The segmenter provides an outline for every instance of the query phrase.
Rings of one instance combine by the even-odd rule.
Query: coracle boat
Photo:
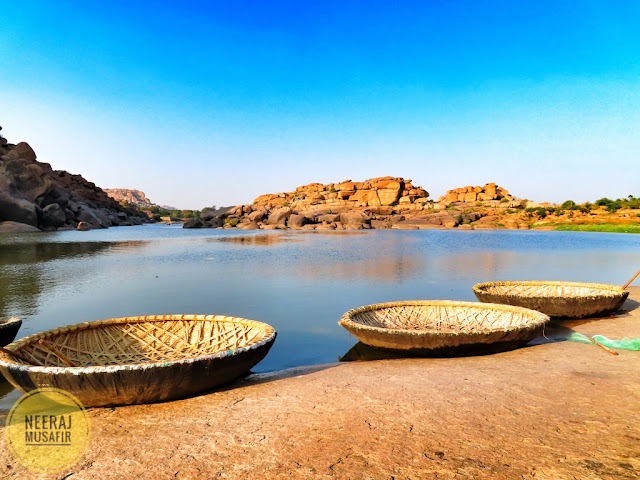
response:
[[[447,356],[491,353],[513,349],[525,344],[542,333],[545,325],[549,321],[549,317],[539,312],[512,306],[439,300],[424,300],[420,301],[405,301],[375,304],[352,309],[344,314],[338,323],[345,328],[360,341],[371,346],[396,350],[404,350],[412,354],[434,356]]]
[[[472,289],[478,299],[483,302],[505,304],[523,307],[539,311],[551,317],[560,318],[580,318],[602,316],[607,315],[619,309],[626,299],[629,293],[625,288],[617,285],[592,283],[546,281],[501,281],[476,284]]]
[[[189,396],[229,382],[245,374],[267,354],[276,337],[276,332],[270,325],[252,320],[218,315],[155,315],[151,316],[129,317],[90,322],[58,328],[29,336],[9,345],[0,352],[0,371],[15,387],[24,392],[43,386],[58,388],[72,393],[86,406],[108,406],[158,402]]]
[[[0,347],[3,347],[12,342],[15,338],[22,324],[22,320],[18,318],[11,318],[6,320],[0,320]]]

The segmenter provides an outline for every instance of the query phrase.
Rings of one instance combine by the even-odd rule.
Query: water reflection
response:
[[[278,234],[266,235],[263,234],[259,235],[255,235],[225,236],[210,238],[206,240],[209,242],[217,242],[240,245],[247,246],[271,246],[284,243],[300,241],[300,240],[287,235]]]
[[[90,242],[46,243],[33,243],[22,242],[18,243],[0,243],[0,266],[8,265],[41,263],[57,259],[67,258],[88,255],[92,255],[107,250],[114,245],[109,242]]]
[[[427,262],[424,257],[410,256],[399,256],[391,255],[383,258],[371,258],[355,261],[342,260],[328,263],[312,261],[299,266],[299,273],[305,276],[312,277],[322,276],[347,281],[378,281],[388,283],[403,283],[412,279],[427,268]]]
[[[47,270],[55,268],[53,262],[94,256],[114,250],[120,253],[145,246],[148,241],[98,242],[38,242],[34,243],[26,242],[20,242],[10,243],[6,241],[0,244],[0,318],[31,316],[37,314],[42,295],[66,280],[76,281],[72,278],[51,276]],[[89,272],[77,272],[78,277]]]
[[[459,275],[473,275],[480,271],[489,278],[494,278],[497,272],[512,268],[520,261],[517,253],[513,252],[509,252],[483,251],[485,252],[469,252],[438,257],[434,260],[436,269],[454,272]]]

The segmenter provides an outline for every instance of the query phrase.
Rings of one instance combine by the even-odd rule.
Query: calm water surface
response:
[[[45,234],[0,235],[0,317],[19,316],[25,319],[19,338],[55,326],[122,316],[179,313],[209,313],[244,317],[271,323],[279,335],[268,356],[253,370],[263,372],[295,366],[334,362],[357,342],[336,323],[346,310],[366,304],[404,299],[446,299],[475,300],[471,287],[481,281],[550,279],[624,284],[640,264],[640,235],[575,232],[415,230],[328,232],[186,230],[177,225],[146,225],[79,232],[74,231]],[[0,407],[10,405],[18,396],[6,382],[0,382]]]

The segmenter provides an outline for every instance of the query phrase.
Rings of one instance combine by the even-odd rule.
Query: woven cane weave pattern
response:
[[[65,356],[78,366],[101,366],[166,362],[176,361],[185,358],[214,354],[223,351],[246,347],[259,342],[268,337],[272,332],[255,326],[249,321],[244,323],[220,320],[227,317],[207,316],[194,322],[193,316],[166,316],[167,320],[117,323],[99,322],[92,328],[81,328],[60,332],[55,331],[43,338],[57,351]],[[48,349],[35,341],[21,347],[20,352],[28,357],[34,365],[66,367],[62,360]]]
[[[527,323],[527,315],[518,312],[458,306],[423,305],[404,305],[366,311],[353,315],[352,320],[357,323],[373,327],[409,330],[436,330],[442,332],[458,332],[469,333],[473,332],[500,329],[506,329]]]
[[[607,286],[588,284],[574,284],[559,282],[538,283],[536,282],[495,282],[497,283],[484,286],[483,290],[488,293],[500,295],[515,295],[531,297],[579,297],[602,296],[612,296],[620,294],[620,289],[615,287]]]

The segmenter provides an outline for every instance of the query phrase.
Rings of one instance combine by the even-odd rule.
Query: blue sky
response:
[[[247,203],[262,193],[293,190],[297,185],[390,175],[409,177],[436,198],[450,188],[496,181],[520,197],[540,201],[589,200],[640,193],[640,2],[491,1],[391,2],[362,1],[178,2],[36,2],[2,1],[3,24],[0,33],[0,124],[9,141],[27,140],[52,167],[79,173],[103,187],[139,188],[157,203],[186,208]]]

